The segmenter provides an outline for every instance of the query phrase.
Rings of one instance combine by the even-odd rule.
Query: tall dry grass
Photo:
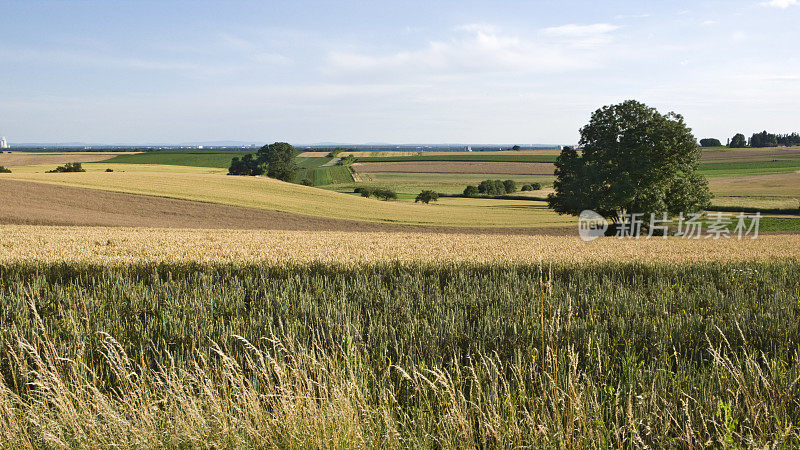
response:
[[[0,371],[0,440],[5,448],[155,447],[316,447],[339,448],[366,447],[755,447],[800,445],[800,369],[798,365],[800,265],[787,264],[544,266],[366,266],[355,269],[336,266],[251,267],[143,265],[124,268],[56,264],[0,266],[0,317],[2,321]]]

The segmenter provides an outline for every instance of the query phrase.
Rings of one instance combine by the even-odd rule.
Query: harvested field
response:
[[[567,235],[575,233],[574,227],[530,228],[484,228],[408,226],[319,217],[275,211],[166,198],[12,180],[0,180],[0,190],[3,200],[0,204],[0,224],[59,225],[211,229],[249,229],[327,231],[460,233],[539,235]]]
[[[714,179],[710,180],[710,186],[713,192],[718,195],[725,196],[735,195],[742,196],[755,196],[786,197],[796,199],[800,199],[800,173],[789,173],[738,177]]]
[[[355,171],[364,173],[385,172],[424,173],[459,173],[531,175],[553,175],[555,165],[548,163],[491,162],[473,162],[453,161],[444,162],[420,161],[418,162],[390,162],[356,163],[352,166]]]
[[[800,256],[800,235],[765,235],[755,239],[689,240],[676,238],[639,240],[603,238],[587,243],[571,236],[507,236],[502,239],[465,234],[394,233],[375,233],[328,231],[198,230],[87,227],[62,227],[3,225],[0,230],[5,239],[0,248],[0,262],[23,261],[55,262],[60,261],[123,264],[138,262],[210,262],[233,263],[264,262],[277,264],[319,262],[350,264],[361,264],[390,261],[413,262],[483,263],[592,262],[631,262],[768,261],[778,258],[797,260]]]
[[[115,172],[89,171],[82,173],[54,174],[22,171],[0,175],[0,179],[11,179],[126,193],[204,202],[331,218],[393,224],[435,226],[502,227],[570,226],[576,223],[573,218],[559,215],[548,209],[544,202],[480,199],[443,198],[434,205],[416,204],[412,202],[396,201],[389,202],[358,197],[316,188],[283,182],[264,177],[235,177],[214,173],[204,173],[212,169],[181,167],[179,172],[157,171],[158,165],[142,171],[132,171],[137,165],[109,165]],[[106,163],[96,166],[102,170]]]
[[[80,162],[80,163],[101,161],[109,159],[121,153],[99,152],[75,152],[53,153],[37,153],[15,152],[13,153],[0,153],[0,165],[8,167],[50,164],[63,164],[69,162]]]
[[[298,155],[298,157],[327,157],[330,153],[331,152],[325,151],[307,151]]]
[[[464,155],[468,156],[483,155],[559,155],[561,150],[553,148],[551,149],[529,149],[516,151],[512,150],[492,151],[483,152],[479,151],[468,152],[464,151],[370,151],[343,151],[340,156],[352,155],[358,157],[386,157],[423,156],[455,156]]]
[[[792,159],[800,159],[800,147],[792,147],[788,148],[758,148],[754,149],[750,148],[724,150],[704,151],[701,160],[704,162],[729,162],[752,161],[766,161]]]

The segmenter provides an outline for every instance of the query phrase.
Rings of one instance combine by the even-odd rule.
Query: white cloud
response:
[[[619,26],[603,23],[597,23],[599,24],[583,25],[571,24],[555,27],[546,28],[542,30],[542,33],[546,35],[562,37],[581,37],[601,35],[607,34],[620,28]]]
[[[649,18],[651,15],[648,13],[645,13],[641,14],[624,14],[616,15],[615,18],[616,20],[635,19],[640,19]]]
[[[601,46],[610,43],[612,39],[611,33],[619,29],[619,26],[603,23],[583,25],[570,24],[556,27],[545,28],[541,32],[541,34],[567,45],[574,47],[588,48]]]
[[[800,0],[772,0],[760,3],[764,6],[774,7],[784,9],[790,6],[800,5]]]
[[[448,40],[430,41],[425,48],[401,51],[385,55],[369,55],[357,52],[333,51],[328,54],[327,73],[332,74],[350,74],[357,73],[373,75],[380,73],[455,75],[469,73],[522,72],[532,73],[561,71],[596,67],[604,61],[595,50],[612,42],[613,38],[611,34],[618,26],[603,23],[590,25],[567,25],[542,29],[537,35],[523,37],[505,33],[489,24],[468,24],[457,27],[455,35]]]

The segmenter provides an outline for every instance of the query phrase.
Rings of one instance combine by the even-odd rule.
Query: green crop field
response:
[[[0,324],[14,324],[0,329],[0,439],[11,447],[190,447],[342,447],[359,446],[428,448],[499,447],[794,447],[800,444],[800,357],[800,267],[795,260],[769,263],[534,265],[365,265],[348,268],[335,265],[229,266],[127,264],[123,267],[74,264],[7,264],[0,266]]]
[[[106,161],[113,164],[140,164],[173,165],[201,167],[228,168],[233,157],[241,157],[249,153],[255,153],[252,151],[154,151],[134,154],[122,154]]]
[[[791,160],[759,161],[755,160],[751,161],[721,162],[711,163],[713,162],[700,163],[699,172],[706,177],[731,177],[755,175],[763,175],[796,172],[800,170],[800,160]]]
[[[353,182],[353,177],[349,167],[343,166],[321,166],[322,163],[327,162],[330,158],[326,159],[322,158],[298,158],[298,163],[299,169],[294,178],[294,182],[301,183],[305,180],[311,180],[313,186],[321,186],[337,185]],[[321,164],[310,160],[323,160]]]

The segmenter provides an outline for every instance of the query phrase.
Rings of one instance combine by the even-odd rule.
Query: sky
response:
[[[0,135],[14,142],[169,143],[223,141],[315,143],[322,142],[576,144],[580,130],[597,108],[629,99],[639,100],[663,112],[674,111],[683,115],[697,137],[716,137],[724,142],[736,132],[800,132],[800,0],[650,1],[330,1],[72,1],[0,0]]]

